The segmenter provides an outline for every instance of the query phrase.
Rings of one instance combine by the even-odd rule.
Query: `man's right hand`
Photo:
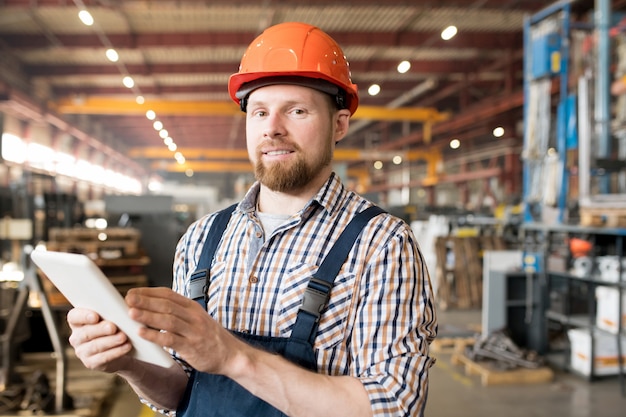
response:
[[[67,319],[71,332],[69,339],[70,344],[75,350],[76,355],[88,369],[110,372],[115,372],[131,368],[132,356],[127,354],[132,350],[132,346],[127,336],[117,328],[115,324],[102,318],[94,311],[82,308],[73,308],[68,312]]]

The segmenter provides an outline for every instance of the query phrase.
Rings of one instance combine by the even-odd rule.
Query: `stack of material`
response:
[[[501,238],[494,236],[470,237],[455,237],[450,236],[437,238],[435,245],[437,260],[437,265],[435,273],[435,278],[437,282],[437,299],[439,307],[444,310],[451,308],[467,309],[474,308],[480,308],[482,304],[482,254],[484,250],[499,250],[504,248],[504,243]]]
[[[79,253],[108,257],[106,254],[116,253],[120,256],[132,256],[137,255],[139,248],[139,244],[140,234],[139,230],[132,228],[108,228],[103,230],[86,228],[51,228],[49,231],[49,240],[47,243],[48,250],[64,252]]]
[[[580,207],[580,223],[582,226],[593,227],[625,228],[626,228],[626,208],[622,207],[613,207],[609,208],[605,207],[600,208],[590,207]]]

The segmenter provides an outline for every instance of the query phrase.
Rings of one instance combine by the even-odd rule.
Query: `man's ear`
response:
[[[335,116],[334,140],[336,144],[346,136],[349,128],[350,112],[348,109],[342,109],[337,112]]]

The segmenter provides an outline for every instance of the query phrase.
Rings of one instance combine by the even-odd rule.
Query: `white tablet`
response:
[[[35,250],[30,254],[33,261],[73,306],[91,309],[107,320],[114,322],[129,338],[134,348],[133,353],[137,359],[164,367],[169,367],[175,363],[169,353],[159,346],[140,337],[137,331],[143,326],[128,317],[128,308],[122,296],[96,264],[85,255],[41,250]]]

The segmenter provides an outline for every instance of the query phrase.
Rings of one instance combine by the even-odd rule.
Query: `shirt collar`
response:
[[[315,204],[322,206],[327,211],[332,211],[332,208],[337,206],[345,190],[338,176],[333,172],[328,179],[316,194],[305,206],[302,211],[303,213],[310,211]],[[259,191],[260,191],[260,184],[257,180],[250,188],[240,203],[238,208],[244,212],[249,213],[254,212]]]

